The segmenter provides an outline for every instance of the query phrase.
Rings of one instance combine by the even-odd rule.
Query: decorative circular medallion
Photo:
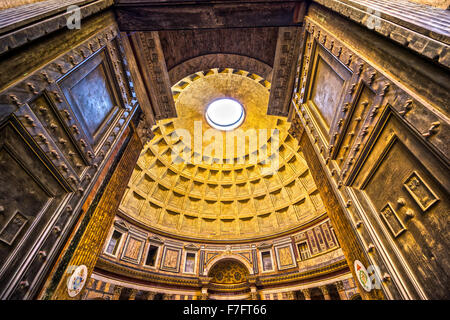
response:
[[[363,264],[358,260],[355,260],[354,263],[355,272],[359,282],[364,289],[365,291],[370,292],[372,289],[372,284],[367,271]]]
[[[215,129],[228,131],[236,128],[241,125],[245,118],[245,114],[243,106],[237,101],[233,99],[227,98],[223,98],[214,101],[208,105],[205,116],[208,123],[210,125]]]
[[[80,265],[82,266],[78,266],[70,277],[67,284],[68,288],[68,293],[70,297],[74,297],[80,293],[84,286],[87,279],[87,267],[84,265]]]

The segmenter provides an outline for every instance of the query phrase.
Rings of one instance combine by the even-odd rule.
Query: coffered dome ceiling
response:
[[[325,210],[321,199],[296,140],[288,133],[290,124],[285,118],[267,115],[267,107],[269,99],[270,83],[257,75],[234,69],[213,69],[191,75],[175,84],[172,90],[178,117],[159,121],[153,129],[155,136],[144,148],[135,168],[120,206],[120,214],[134,223],[160,233],[186,239],[202,241],[251,241],[288,233],[325,215]],[[226,132],[211,129],[205,118],[206,107],[214,100],[225,97],[234,99],[242,104],[245,110],[245,119],[241,126],[230,132],[237,133],[241,130],[247,134],[252,128],[258,132],[267,132],[266,138],[262,134],[256,147],[247,140],[245,151],[241,153],[235,148],[232,154],[225,152],[230,139],[226,139]],[[221,134],[223,138],[223,153],[210,151],[214,141],[219,140]],[[279,154],[277,170],[272,174],[268,170],[277,160]],[[279,133],[278,138],[270,135],[276,128]],[[203,135],[200,141],[198,131],[201,126]],[[183,158],[191,159],[190,163],[179,161]],[[279,144],[279,153],[272,152]],[[256,163],[253,155],[258,155]],[[211,135],[217,135],[212,141]],[[203,159],[200,154],[201,149],[203,153]]]

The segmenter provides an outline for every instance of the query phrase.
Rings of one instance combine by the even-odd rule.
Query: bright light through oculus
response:
[[[224,98],[213,101],[207,108],[206,111],[206,119],[209,124],[214,128],[220,130],[224,130],[228,131],[237,128],[243,122],[244,118],[244,108],[240,103],[235,100],[227,98]]]

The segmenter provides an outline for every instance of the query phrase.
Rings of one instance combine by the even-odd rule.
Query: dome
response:
[[[323,203],[296,140],[288,133],[289,123],[281,117],[266,115],[271,83],[256,75],[241,70],[227,69],[212,69],[204,72],[199,72],[180,81],[172,87],[178,118],[160,120],[153,129],[155,136],[144,148],[138,161],[120,207],[119,214],[139,225],[158,233],[195,241],[232,242],[250,241],[286,234],[325,214]],[[205,116],[209,104],[224,98],[239,102],[245,109],[245,119],[238,128],[228,131],[212,129]],[[244,149],[234,146],[230,155],[230,140],[226,136],[235,134],[235,142],[244,134],[247,138]],[[258,144],[251,144],[252,132],[258,137]]]

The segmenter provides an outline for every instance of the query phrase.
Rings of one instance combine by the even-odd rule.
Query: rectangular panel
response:
[[[345,81],[334,71],[328,63],[324,61],[322,57],[318,55],[315,75],[312,80],[311,99],[318,108],[327,125],[330,126],[333,120],[338,101]]]
[[[71,108],[75,114],[85,133],[92,147],[95,149],[104,134],[108,131],[109,127],[114,121],[119,111],[120,100],[115,87],[115,82],[110,69],[106,52],[103,50],[67,76],[60,82],[60,86]]]
[[[315,49],[311,58],[313,62],[311,67],[309,81],[309,88],[307,98],[308,103],[311,107],[314,117],[324,134],[328,136],[330,128],[333,122],[345,85],[345,81],[351,77],[351,72],[347,69],[318,43],[314,42]]]
[[[384,221],[389,228],[392,233],[393,233],[394,237],[396,237],[406,230],[403,224],[399,218],[397,214],[391,206],[392,205],[388,204],[381,210],[381,215]]]
[[[193,253],[187,253],[186,258],[184,270],[187,273],[194,273],[195,269],[195,259],[196,255]]]
[[[181,253],[181,249],[168,247],[165,247],[164,250],[161,267],[162,270],[177,272],[179,271],[179,265]]]
[[[31,109],[41,122],[44,127],[51,136],[57,145],[60,151],[64,154],[65,158],[69,163],[72,168],[77,174],[80,177],[86,166],[86,164],[82,154],[74,142],[75,138],[64,129],[65,127],[64,123],[58,115],[54,107],[51,103],[46,95],[41,95],[29,104]]]
[[[295,262],[291,245],[287,245],[285,246],[279,246],[275,247],[276,255],[277,253],[278,268],[281,270],[293,267],[295,267]]]
[[[388,109],[384,118],[375,129],[378,133],[373,144],[366,146],[368,153],[358,175],[352,185],[363,191],[357,194],[364,206],[367,217],[376,228],[378,236],[391,253],[397,250],[401,255],[401,260],[396,254],[391,254],[390,258],[399,268],[403,268],[405,261],[426,294],[430,297],[445,296],[448,291],[447,284],[450,279],[447,271],[450,264],[448,236],[449,227],[448,223],[449,201],[450,197],[448,191],[449,172],[444,165],[406,126],[398,117]],[[408,277],[405,269],[402,275]],[[412,290],[414,285],[408,283]]]
[[[16,211],[16,212],[1,231],[0,232],[0,240],[4,242],[9,245],[11,245],[25,225],[27,223],[28,219],[18,211]]]
[[[313,230],[308,230],[307,233],[307,235],[309,246],[311,249],[312,256],[313,255],[318,254],[320,250],[319,249],[314,235]]]
[[[33,245],[43,237],[47,226],[66,193],[61,184],[49,170],[49,164],[44,162],[38,155],[32,141],[14,120],[0,127],[0,204],[3,210],[0,214],[0,295],[9,282],[13,279],[13,275],[26,263],[29,257],[29,251]],[[9,259],[13,253],[15,259]]]
[[[82,106],[79,111],[88,129],[91,136],[95,136],[100,126],[110,111],[114,108],[114,104],[106,82],[106,72],[103,64],[100,64],[71,88],[71,93],[78,105]]]
[[[417,203],[423,211],[425,211],[430,208],[433,204],[439,200],[436,195],[431,189],[424,181],[417,172],[413,172],[407,179],[404,183],[406,189]]]
[[[272,271],[273,269],[273,267],[271,253],[270,251],[264,251],[266,252],[261,252],[261,257],[263,269],[263,271]]]
[[[126,243],[124,252],[122,256],[122,259],[133,263],[138,263],[140,259],[143,248],[144,240],[129,235]]]
[[[322,229],[318,226],[314,228],[314,232],[316,236],[317,241],[321,252],[327,249],[326,244],[323,237],[321,230]]]

